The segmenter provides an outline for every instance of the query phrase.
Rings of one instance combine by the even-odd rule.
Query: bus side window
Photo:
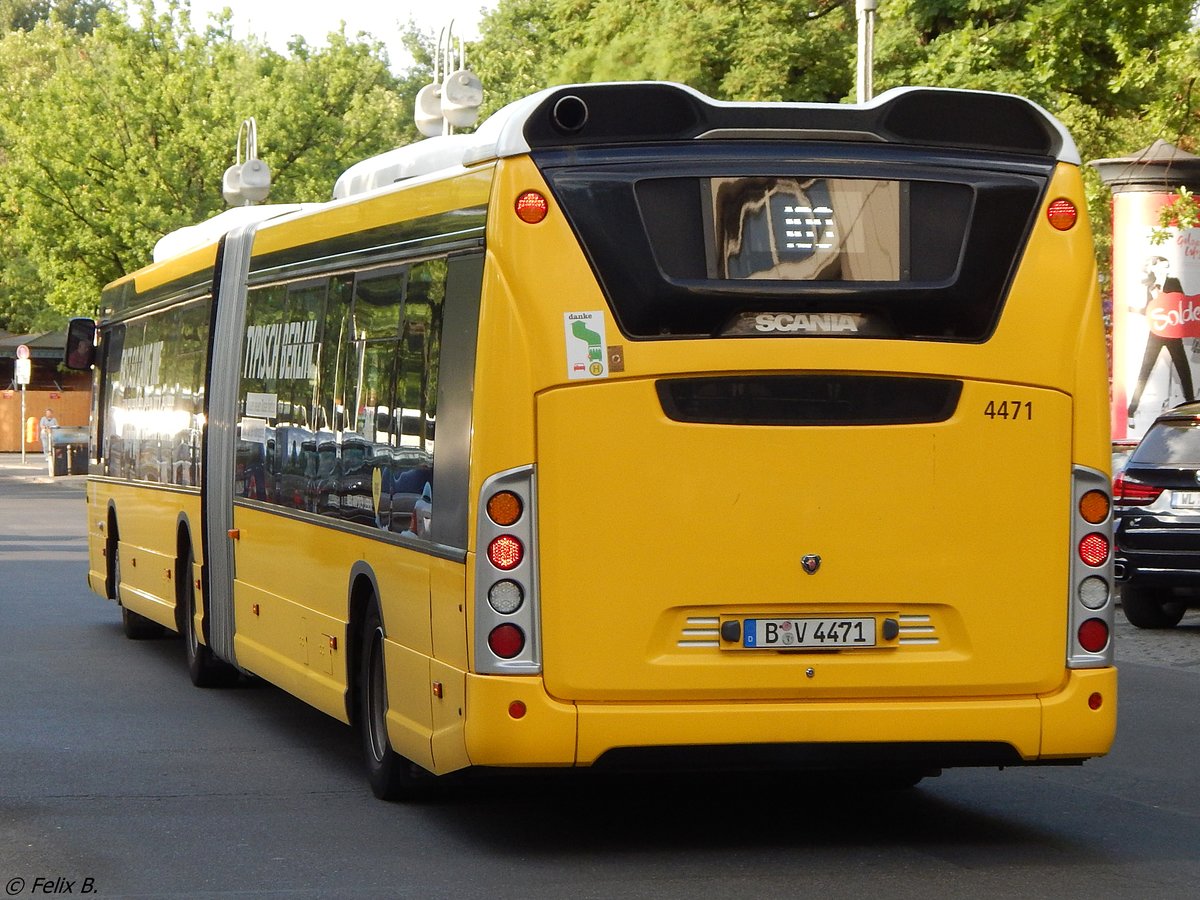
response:
[[[127,472],[124,463],[124,443],[122,429],[125,418],[120,411],[124,398],[121,363],[127,328],[126,323],[117,323],[104,332],[101,344],[104,356],[103,396],[102,401],[104,411],[99,455],[105,462],[105,475],[117,478],[127,478]]]
[[[437,409],[437,390],[440,362],[442,312],[444,304],[447,264],[445,260],[432,260],[412,266],[408,281],[400,340],[399,366],[395,408],[393,413],[395,441],[396,483],[400,489],[393,492],[393,529],[399,528],[407,535],[429,540],[432,518]]]
[[[385,529],[390,528],[394,511],[392,501],[394,468],[389,438],[396,366],[396,349],[407,270],[402,268],[359,276],[355,283],[350,336],[345,351],[350,363],[347,370],[346,389],[347,408],[354,411],[347,424],[342,447],[344,463],[340,487],[342,516],[358,523]]]

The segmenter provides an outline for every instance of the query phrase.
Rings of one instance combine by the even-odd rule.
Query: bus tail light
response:
[[[1047,218],[1052,227],[1060,231],[1070,230],[1076,223],[1078,216],[1077,208],[1073,202],[1065,198],[1060,198],[1051,202],[1047,208]]]
[[[1087,620],[1080,625],[1077,636],[1080,644],[1085,650],[1091,653],[1099,653],[1107,646],[1109,639],[1109,627],[1102,619],[1093,618]]]
[[[1111,635],[1114,614],[1113,585],[1112,503],[1109,480],[1101,471],[1077,466],[1073,469],[1070,559],[1071,584],[1067,599],[1068,613],[1067,664],[1069,668],[1094,668],[1111,666],[1114,662]],[[1118,493],[1115,482],[1112,487],[1114,495]]]
[[[520,540],[511,534],[501,534],[488,544],[487,556],[492,565],[503,571],[509,571],[520,565],[524,555],[524,549]]]
[[[510,623],[504,623],[493,628],[488,637],[488,645],[491,651],[498,657],[505,660],[514,659],[525,647],[525,635],[519,627]]]
[[[520,220],[528,224],[538,224],[545,219],[549,211],[549,205],[547,199],[538,191],[528,190],[518,196],[514,204],[514,208],[517,216]]]
[[[1103,565],[1108,560],[1110,545],[1109,538],[1105,535],[1094,531],[1084,537],[1079,546],[1079,556],[1084,563],[1090,566],[1095,567]]]
[[[534,466],[527,466],[496,474],[485,481],[479,497],[476,538],[473,643],[474,672],[481,674],[539,674],[541,669],[540,624],[536,531],[536,483]]]

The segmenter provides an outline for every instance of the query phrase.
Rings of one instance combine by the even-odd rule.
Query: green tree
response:
[[[0,0],[0,32],[17,30],[30,31],[38,24],[55,19],[70,29],[83,33],[90,33],[95,27],[101,10],[112,11],[112,6],[105,0]]]
[[[486,84],[488,110],[552,84],[608,80],[660,79],[683,82],[719,99],[837,101],[853,89],[853,55],[856,32],[853,0],[744,0],[735,4],[717,0],[502,0],[483,18],[481,40],[473,49],[474,67]]]
[[[395,146],[406,132],[404,105],[376,42],[333,34],[329,46],[315,49],[297,39],[286,58],[255,41],[234,41],[228,16],[200,31],[192,27],[187,3],[171,2],[158,14],[150,0],[140,0],[138,24],[102,10],[95,32],[82,35],[53,20],[0,38],[0,87],[23,102],[0,107],[0,224],[4,229],[3,291],[0,295],[0,323],[45,322],[47,315],[29,312],[46,307],[59,317],[93,310],[102,284],[147,264],[154,242],[167,231],[202,220],[222,210],[221,174],[234,160],[238,125],[249,115],[258,118],[259,154],[274,170],[273,202],[328,200],[335,178],[348,163]]]

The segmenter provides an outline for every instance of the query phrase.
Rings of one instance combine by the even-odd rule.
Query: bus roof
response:
[[[334,200],[384,188],[411,177],[544,149],[615,144],[716,139],[864,141],[1052,157],[1078,166],[1081,157],[1067,131],[1054,117],[1032,101],[1010,94],[921,87],[894,88],[865,104],[791,103],[747,103],[716,101],[685,85],[662,82],[618,82],[561,86],[538,92],[505,107],[487,119],[474,134],[435,137],[362,161],[345,171],[334,186]]]

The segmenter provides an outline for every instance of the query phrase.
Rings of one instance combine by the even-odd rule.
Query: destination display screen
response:
[[[761,279],[790,281],[891,282],[907,280],[908,268],[902,258],[901,206],[908,186],[898,181],[860,179],[765,177],[707,178],[707,211],[708,278],[713,279]]]

